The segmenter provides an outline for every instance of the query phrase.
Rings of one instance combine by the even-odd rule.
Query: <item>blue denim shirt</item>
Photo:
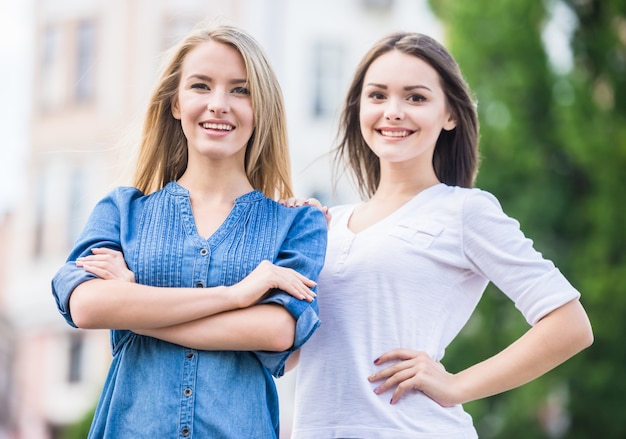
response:
[[[122,251],[139,284],[168,287],[206,287],[235,284],[246,276],[264,259],[292,268],[316,281],[324,261],[327,233],[325,217],[320,210],[312,207],[286,208],[267,198],[259,191],[250,192],[237,199],[231,212],[219,229],[206,240],[196,230],[188,191],[173,181],[163,189],[147,196],[134,188],[118,188],[97,204],[67,261],[52,279],[52,290],[60,312],[71,326],[75,326],[68,305],[71,293],[79,284],[95,277],[74,264],[77,257],[89,255],[93,247],[106,247]],[[319,325],[317,302],[307,302],[278,291],[264,302],[280,303],[297,319],[295,343],[287,352],[212,351],[195,350],[124,330],[111,330],[112,362],[96,411],[89,438],[202,438],[277,438],[279,433],[278,399],[273,377],[283,375],[286,358],[308,339]]]

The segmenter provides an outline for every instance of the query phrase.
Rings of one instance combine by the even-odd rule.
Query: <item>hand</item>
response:
[[[404,349],[395,349],[384,354],[375,360],[374,364],[379,365],[393,361],[398,362],[377,372],[368,378],[369,382],[385,381],[373,391],[379,395],[387,390],[395,388],[390,403],[395,404],[407,391],[418,390],[425,394],[443,407],[448,407],[459,403],[455,394],[455,375],[448,373],[440,362],[436,362],[427,353]]]
[[[291,197],[286,200],[280,199],[279,198],[278,203],[287,207],[300,207],[306,205],[310,205],[319,209],[324,213],[327,223],[329,225],[332,218],[328,206],[323,206],[320,201],[315,198],[307,198],[309,199]]]
[[[129,270],[122,253],[118,251],[106,248],[95,248],[91,250],[93,254],[76,260],[76,266],[83,268],[86,271],[106,280],[113,279],[135,283],[135,276],[133,272]]]
[[[316,295],[310,288],[314,287],[316,283],[292,269],[275,265],[269,261],[264,260],[247,276],[242,280],[230,288],[234,289],[240,298],[239,307],[244,308],[252,305],[259,301],[265,295],[273,289],[279,289],[292,296],[301,300],[313,301]]]

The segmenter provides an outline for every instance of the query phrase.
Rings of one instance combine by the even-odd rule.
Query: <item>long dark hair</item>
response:
[[[393,50],[417,57],[426,62],[438,72],[449,109],[456,122],[456,127],[450,131],[442,130],[436,143],[433,158],[433,164],[436,175],[441,182],[453,186],[472,187],[478,170],[478,144],[479,126],[475,101],[457,63],[451,55],[442,45],[432,38],[423,34],[407,32],[397,32],[382,38],[366,53],[357,68],[347,94],[340,120],[338,136],[339,142],[335,150],[335,171],[339,170],[344,163],[354,176],[361,196],[368,199],[376,192],[380,179],[380,164],[378,158],[367,145],[361,133],[359,117],[361,96],[364,78],[371,64],[380,56]]]

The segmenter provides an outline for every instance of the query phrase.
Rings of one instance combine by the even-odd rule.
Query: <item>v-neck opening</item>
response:
[[[178,195],[179,203],[185,224],[188,231],[188,236],[197,242],[201,246],[216,246],[224,239],[235,224],[239,221],[246,210],[245,207],[246,203],[257,201],[265,196],[259,191],[255,189],[236,198],[230,211],[223,221],[215,230],[212,234],[205,238],[199,232],[196,223],[196,219],[193,213],[193,209],[191,205],[190,192],[185,188],[174,181],[168,184],[168,190],[174,195]]]
[[[422,202],[422,198],[427,198],[436,195],[437,189],[447,186],[444,183],[438,183],[425,189],[416,194],[400,206],[381,219],[363,229],[358,232],[354,232],[349,226],[350,221],[356,209],[359,205],[357,204],[353,205],[349,213],[343,220],[343,227],[354,237],[360,236],[363,234],[367,234],[371,231],[383,226],[406,209],[410,208],[414,204],[418,202]]]

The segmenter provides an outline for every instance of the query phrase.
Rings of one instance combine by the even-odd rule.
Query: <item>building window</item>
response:
[[[45,225],[45,203],[46,195],[45,191],[46,185],[45,176],[40,172],[36,180],[34,202],[34,216],[35,214],[34,222],[33,245],[33,254],[36,259],[41,256],[43,252],[44,233]]]
[[[62,61],[62,34],[60,26],[50,24],[43,30],[41,46],[41,56],[40,60],[41,70],[39,77],[41,90],[40,95],[42,110],[53,110],[62,104],[65,92],[64,73],[64,64]]]
[[[96,71],[95,66],[95,53],[96,49],[95,44],[95,26],[93,21],[87,20],[79,22],[76,32],[77,36],[76,41],[76,76],[74,92],[76,101],[81,102],[87,101],[93,98],[95,87],[95,75]]]
[[[335,115],[343,96],[342,81],[342,68],[344,56],[344,51],[342,47],[336,44],[318,43],[314,47],[313,55],[314,65],[314,95],[312,112],[314,116],[318,118],[325,117],[331,117]]]
[[[83,224],[82,213],[82,204],[84,200],[85,193],[84,189],[85,185],[85,176],[83,171],[79,169],[75,169],[71,172],[70,183],[70,192],[68,200],[68,216],[67,239],[68,248],[72,248],[77,237],[81,229],[81,225]]]
[[[67,378],[69,383],[77,383],[81,381],[83,377],[83,360],[84,342],[82,334],[74,332],[70,335],[68,373]]]

